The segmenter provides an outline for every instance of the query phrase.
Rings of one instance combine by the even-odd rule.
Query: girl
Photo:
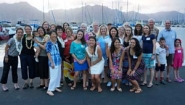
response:
[[[99,31],[97,37],[97,41],[100,46],[102,53],[102,55],[105,61],[104,64],[104,71],[101,76],[103,77],[101,78],[105,78],[104,79],[103,83],[106,83],[108,80],[107,74],[108,70],[108,67],[107,62],[108,56],[106,52],[106,39],[110,38],[109,37],[108,34],[108,30],[106,26],[105,25],[101,25],[103,26],[100,26]]]
[[[60,87],[61,71],[61,64],[62,60],[61,57],[61,53],[59,49],[60,49],[59,47],[61,47],[61,43],[60,43],[61,42],[57,43],[57,33],[55,31],[51,31],[50,39],[51,40],[47,42],[46,45],[46,50],[49,61],[48,60],[49,68],[50,74],[49,72],[50,78],[49,85],[48,89],[47,94],[51,96],[54,96],[53,92],[54,90],[58,92],[62,92],[62,90],[58,89]],[[58,45],[60,44],[60,46]]]
[[[143,91],[142,90],[139,86],[138,82],[136,81],[140,80],[140,78],[143,74],[144,72],[144,68],[145,66],[142,60],[142,48],[140,46],[139,42],[136,38],[132,38],[130,43],[131,43],[129,48],[128,50],[128,54],[129,68],[127,72],[127,78],[131,83],[133,87],[134,88],[130,89],[130,92],[134,92],[135,90],[135,93],[139,93]]]
[[[125,37],[123,39],[123,45],[125,48],[129,46],[129,43],[133,35],[132,30],[133,29],[129,26],[126,28],[125,29],[126,33],[125,31]]]
[[[123,40],[125,34],[125,30],[123,26],[122,26],[118,28],[118,30],[119,36],[118,34],[119,38],[121,38]]]
[[[12,71],[12,78],[14,85],[14,89],[17,90],[20,88],[18,84],[17,85],[18,81],[18,76],[17,72],[18,62],[18,57],[21,52],[22,48],[22,42],[23,32],[24,32],[22,28],[18,28],[16,31],[16,35],[14,35],[14,37],[10,39],[9,40],[6,45],[5,50],[5,55],[4,59],[2,76],[1,78],[2,88],[3,91],[8,91],[8,88],[6,86],[9,72],[10,68],[11,65]]]
[[[143,83],[141,85],[143,86],[147,84],[147,71],[149,68],[150,72],[150,80],[148,85],[146,86],[149,88],[151,88],[153,86],[154,70],[154,60],[156,57],[155,58],[156,52],[156,42],[155,35],[151,34],[151,31],[149,26],[147,24],[145,27],[144,25],[144,30],[143,34],[144,34],[142,37],[142,41],[143,55],[143,59],[145,63],[145,69],[147,70],[145,70]]]
[[[176,39],[175,42],[175,52],[173,62],[174,73],[175,81],[178,82],[182,82],[185,80],[181,78],[180,77],[179,72],[179,68],[183,66],[182,65],[184,60],[184,51],[181,45],[181,40],[180,39]]]
[[[72,87],[71,86],[71,90],[74,90],[76,86],[77,79],[80,73],[80,71],[83,71],[83,89],[86,90],[87,90],[86,83],[86,70],[88,70],[88,64],[86,60],[86,55],[85,51],[86,43],[84,36],[84,31],[82,30],[78,30],[77,33],[77,35],[75,39],[71,44],[70,49],[70,55],[71,53],[74,59],[74,72],[75,70],[74,79],[74,83]]]
[[[42,26],[44,29],[47,35],[48,33],[49,35],[50,30],[49,27],[50,29],[49,24],[47,21],[44,21],[42,25]]]
[[[51,24],[50,27],[50,31],[55,31],[56,29],[56,25],[55,24]]]
[[[122,92],[122,89],[120,88],[120,84],[122,77],[122,63],[124,55],[124,51],[122,46],[120,46],[120,40],[119,38],[115,38],[112,42],[111,47],[109,53],[109,64],[111,71],[112,89],[111,87],[110,91],[114,91],[115,89],[115,81],[117,84],[117,90],[120,92]]]
[[[100,75],[102,72],[104,68],[104,59],[103,59],[101,50],[99,46],[97,45],[96,44],[96,38],[91,36],[90,38],[89,36],[89,46],[86,48],[87,56],[88,54],[87,59],[88,63],[90,68],[89,68],[93,85],[92,86],[90,89],[92,91],[93,91],[97,88],[96,87],[98,88],[98,92],[102,92],[102,89],[100,85]]]

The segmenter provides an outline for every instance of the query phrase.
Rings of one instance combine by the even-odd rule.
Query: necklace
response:
[[[29,46],[28,47],[28,43],[27,39],[28,41],[27,36],[26,34],[26,41],[25,39],[26,45],[26,46],[29,50],[30,48],[31,50],[33,41],[31,39],[31,45]]]

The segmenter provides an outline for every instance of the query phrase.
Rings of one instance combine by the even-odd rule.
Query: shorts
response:
[[[145,68],[148,69],[153,68],[155,65],[154,60],[151,60],[151,58],[153,54],[149,54],[143,53],[143,59],[145,64]]]
[[[174,54],[168,54],[170,55],[166,57],[167,61],[167,65],[172,65],[173,58]]]
[[[155,70],[158,71],[165,71],[165,64],[161,64],[161,66],[159,68],[157,62],[156,65]]]

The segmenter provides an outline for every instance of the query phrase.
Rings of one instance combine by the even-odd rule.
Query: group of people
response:
[[[20,56],[22,78],[25,82],[23,89],[34,88],[33,81],[34,77],[40,77],[40,85],[36,87],[37,89],[42,88],[46,90],[48,95],[52,96],[54,95],[53,91],[62,92],[61,88],[60,88],[64,81],[73,90],[75,89],[79,80],[83,80],[83,89],[87,90],[88,85],[91,85],[90,91],[98,90],[98,92],[102,92],[101,83],[107,83],[107,86],[111,86],[110,91],[115,91],[115,89],[122,93],[121,83],[134,87],[129,90],[130,92],[141,93],[142,91],[140,85],[144,86],[145,84],[150,89],[153,85],[153,78],[156,85],[160,84],[165,84],[164,77],[165,66],[167,63],[167,70],[166,81],[171,82],[169,77],[170,71],[170,67],[173,67],[174,71],[174,80],[177,82],[181,82],[185,81],[179,76],[179,68],[181,67],[184,60],[183,49],[181,45],[181,40],[177,38],[176,32],[171,29],[171,22],[168,20],[165,21],[165,29],[160,32],[154,25],[155,24],[154,19],[149,19],[147,25],[143,26],[140,24],[136,24],[134,31],[127,22],[121,27],[116,28],[110,24],[101,26],[96,22],[93,23],[93,32],[87,32],[87,24],[82,23],[79,30],[74,35],[72,29],[68,23],[64,23],[63,26],[53,24],[49,25],[49,23],[45,21],[37,30],[32,32],[31,26],[27,25],[24,29],[18,28],[15,35],[7,43],[5,49],[4,65],[1,80],[3,91],[9,91],[6,85],[10,68],[12,68],[12,78],[16,91],[20,88],[18,84],[17,65],[18,67],[18,56]],[[71,79],[64,74],[65,64],[69,64],[71,68],[66,71],[72,73],[73,79]],[[148,84],[147,82],[147,75],[148,69],[150,72],[150,79]],[[156,47],[156,42],[159,42],[159,47]],[[160,70],[160,79],[158,79],[158,73]],[[92,83],[88,83],[90,79]]]

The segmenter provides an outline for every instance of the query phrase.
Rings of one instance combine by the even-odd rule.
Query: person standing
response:
[[[148,24],[151,30],[151,34],[154,34],[157,40],[157,38],[159,33],[159,29],[155,27],[155,20],[152,18],[151,17],[148,21]]]
[[[20,88],[18,84],[17,85],[18,81],[18,76],[17,72],[18,64],[18,57],[21,52],[22,48],[22,42],[23,32],[24,32],[22,28],[18,28],[16,31],[16,35],[12,36],[14,37],[10,39],[9,40],[6,45],[5,48],[5,55],[3,63],[3,71],[1,79],[2,89],[4,91],[8,91],[7,85],[6,87],[9,71],[11,66],[12,70],[12,80],[14,84],[14,89],[17,90]]]
[[[99,23],[97,22],[93,22],[93,31],[97,36],[99,28]]]
[[[159,43],[159,39],[162,37],[164,37],[166,41],[166,46],[164,47],[168,47],[169,51],[169,56],[167,56],[167,70],[166,81],[170,83],[172,82],[169,77],[170,72],[170,68],[172,64],[174,56],[175,51],[174,42],[177,37],[176,33],[175,31],[171,29],[171,22],[170,20],[166,20],[165,23],[165,29],[160,32],[158,37],[157,40]]]
[[[21,67],[22,79],[23,79],[25,83],[23,87],[23,89],[27,89],[28,87],[32,88],[34,87],[33,84],[33,80],[35,77],[35,65],[34,54],[35,56],[34,48],[33,43],[34,45],[33,36],[31,34],[32,29],[31,26],[27,25],[26,27],[25,25],[25,29],[24,27],[26,33],[23,38],[22,41],[23,48],[21,53],[20,55]],[[28,73],[29,75],[29,80],[30,80],[28,84]]]
[[[51,40],[47,42],[46,45],[46,50],[48,58],[49,62],[48,60],[49,69],[50,73],[49,71],[50,79],[49,84],[47,92],[48,95],[53,96],[54,96],[53,90],[54,91],[61,92],[63,91],[59,89],[60,85],[61,73],[61,66],[62,60],[61,53],[64,53],[60,51],[60,47],[62,46],[60,42],[57,42],[57,33],[55,31],[51,31],[50,39]]]

